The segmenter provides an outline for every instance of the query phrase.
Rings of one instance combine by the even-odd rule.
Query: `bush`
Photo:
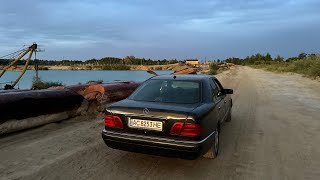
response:
[[[290,70],[294,72],[301,73],[299,74],[304,74],[311,77],[315,77],[320,76],[320,59],[308,59],[306,60],[300,60],[292,62],[291,68]]]
[[[111,65],[106,65],[100,68],[103,70],[130,70],[130,66],[125,65],[121,64],[115,64]]]
[[[39,78],[38,79],[34,77],[33,80],[32,85],[32,89],[37,89],[35,90],[42,89],[46,89],[53,86],[63,86],[63,84],[61,82],[43,81]]]
[[[318,76],[320,76],[320,61],[319,57],[318,59],[312,58],[314,59],[308,58],[307,59],[283,62],[270,62],[270,64],[266,64],[252,65],[251,66],[255,68],[259,68],[264,69],[269,71],[278,72],[292,72],[301,74],[314,78]]]
[[[92,83],[96,83],[100,84],[103,83],[103,80],[91,80],[87,81],[87,84]]]
[[[39,65],[38,70],[49,70],[49,68],[48,67],[40,66]]]
[[[162,70],[162,67],[155,67],[155,70]]]
[[[209,68],[209,74],[212,75],[216,75],[217,73],[217,69],[218,71],[219,67],[216,63],[210,63]]]

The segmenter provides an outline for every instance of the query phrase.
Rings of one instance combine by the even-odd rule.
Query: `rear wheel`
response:
[[[212,146],[208,151],[207,153],[202,156],[205,158],[213,159],[216,158],[219,152],[219,128],[218,125],[214,133],[214,142]]]

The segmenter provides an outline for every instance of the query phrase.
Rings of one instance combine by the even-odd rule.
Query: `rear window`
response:
[[[189,104],[198,103],[200,100],[200,82],[194,81],[167,80],[149,80],[137,89],[128,99],[139,101],[156,102],[168,103]]]

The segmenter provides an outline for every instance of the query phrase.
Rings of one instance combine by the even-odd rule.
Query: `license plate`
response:
[[[149,129],[149,130],[162,131],[163,127],[163,123],[160,121],[153,121],[137,119],[129,119],[128,122],[128,126],[132,128]]]

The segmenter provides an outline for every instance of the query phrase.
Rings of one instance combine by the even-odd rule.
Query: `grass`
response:
[[[320,58],[316,58],[318,59],[307,59],[294,61],[288,62],[272,62],[268,64],[263,64],[249,65],[252,67],[262,69],[269,71],[278,72],[292,72],[300,74],[305,75],[312,78],[320,77]]]
[[[49,87],[56,86],[62,86],[64,85],[60,82],[46,81],[44,81],[39,78],[38,79],[34,77],[33,80],[32,85],[32,89],[37,89],[35,90],[44,89],[48,89]]]

